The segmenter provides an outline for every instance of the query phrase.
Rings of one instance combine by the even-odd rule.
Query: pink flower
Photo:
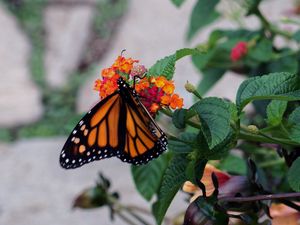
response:
[[[231,52],[230,57],[233,62],[235,62],[239,60],[247,54],[248,50],[247,42],[246,42],[240,41],[242,42],[238,42],[232,49]]]

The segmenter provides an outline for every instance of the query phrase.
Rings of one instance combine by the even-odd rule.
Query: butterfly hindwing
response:
[[[60,162],[61,166],[67,169],[72,168],[76,168],[93,161],[115,156],[126,162],[134,164],[142,164],[146,163],[152,159],[157,157],[166,149],[167,141],[166,136],[156,124],[148,112],[139,100],[134,90],[121,78],[118,81],[118,90],[101,101],[92,108],[80,121],[73,130],[71,134],[68,138],[64,146],[60,156]]]

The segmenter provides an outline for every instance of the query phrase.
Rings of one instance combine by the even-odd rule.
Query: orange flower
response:
[[[182,108],[183,104],[183,100],[181,97],[180,99],[178,94],[173,94],[175,95],[172,95],[170,102],[170,106],[172,109],[181,108]]]
[[[201,181],[205,186],[206,188],[206,195],[209,196],[213,193],[214,189],[214,186],[211,177],[212,173],[215,173],[216,177],[217,175],[218,181],[220,186],[226,182],[230,179],[230,175],[229,175],[226,173],[219,170],[210,164],[206,164],[203,175]],[[192,198],[191,197],[190,202],[194,201],[197,198],[202,195],[202,192],[199,187],[195,185],[189,181],[187,181],[184,183],[183,190],[185,192],[194,194]]]
[[[169,95],[165,95],[161,97],[161,101],[160,102],[164,105],[169,105],[171,100],[171,96]]]
[[[142,79],[137,83],[136,82],[135,89],[138,93],[144,89],[149,88],[150,86],[150,82],[149,84],[148,78],[145,77]]]
[[[158,76],[160,77],[155,77],[151,78],[151,83],[154,83],[157,87],[161,88],[169,81],[163,76]]]
[[[114,70],[118,70],[120,71],[128,74],[132,68],[134,63],[140,62],[138,60],[134,60],[130,58],[126,59],[126,58],[122,56],[118,56],[118,58],[117,58],[112,66],[112,67]]]
[[[162,88],[165,93],[170,95],[173,94],[175,87],[174,83],[172,82],[174,81],[166,81],[164,86]]]
[[[103,69],[101,74],[103,78],[112,78],[115,74],[116,76],[116,73],[114,69],[112,68],[105,68],[107,69]]]
[[[99,91],[100,91],[100,89],[102,82],[100,79],[97,79],[94,83],[94,90]]]
[[[156,113],[160,108],[159,104],[155,103],[152,103],[150,109],[150,110],[152,113]]]
[[[106,97],[116,91],[118,86],[117,85],[117,80],[115,79],[104,79],[101,84],[100,87],[100,95],[102,99]]]

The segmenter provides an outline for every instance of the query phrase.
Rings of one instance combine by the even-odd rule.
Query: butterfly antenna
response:
[[[123,56],[123,53],[127,50],[125,49],[122,50],[120,55]]]
[[[145,73],[143,76],[137,76],[139,75],[133,76],[133,88],[135,88],[136,81],[137,77],[138,79],[142,79],[147,76],[146,75]]]

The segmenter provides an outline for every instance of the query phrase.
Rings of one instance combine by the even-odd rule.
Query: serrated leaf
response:
[[[280,124],[282,120],[284,112],[285,112],[287,105],[287,101],[273,100],[268,104],[267,109],[267,123],[272,126],[276,126]]]
[[[228,151],[236,146],[237,140],[237,136],[236,132],[233,131],[231,128],[228,134],[222,142],[217,145],[212,149],[211,150],[206,142],[206,139],[202,131],[199,132],[198,137],[198,153],[200,153],[200,157],[209,160],[219,160],[227,155]]]
[[[247,79],[241,84],[238,90],[236,98],[236,104],[240,113],[244,107],[249,103],[254,100],[273,99],[278,100],[293,101],[300,100],[300,78],[298,75],[284,72],[279,73],[273,73],[259,77],[255,77]]]
[[[197,134],[188,132],[185,132],[178,136],[178,138],[172,137],[171,136],[168,140],[168,150],[170,150],[172,152],[179,154],[188,153],[192,152],[192,151],[197,139]]]
[[[159,60],[148,70],[149,75],[156,76],[164,75],[168,80],[172,79],[175,69],[175,64],[177,60],[181,59],[181,58],[189,55],[201,53],[201,52],[195,49],[185,48],[183,49],[177,50],[176,53],[165,57],[165,58]]]
[[[297,158],[293,163],[288,172],[288,177],[287,175],[288,181],[289,183],[291,188],[295,191],[299,192],[300,190],[300,175],[299,177],[300,171],[300,158]]]
[[[207,52],[204,50],[197,49],[193,48],[184,48],[182,49],[177,50],[175,54],[176,54],[176,61],[186,56],[193,55],[199,55],[199,54],[201,55]]]
[[[185,0],[171,0],[175,6],[176,5],[178,7],[180,7],[183,3]]]
[[[166,153],[157,158],[144,165],[136,166],[132,165],[131,168],[132,176],[136,187],[140,194],[148,201],[150,201],[153,196],[157,191],[160,186],[163,174],[168,164],[170,156],[170,155]]]
[[[288,119],[288,121],[291,125],[292,126],[288,129],[289,131],[289,138],[294,141],[300,143],[300,107],[297,107],[290,115]]]
[[[215,97],[209,97],[211,98],[206,98],[200,101],[192,107],[197,112],[200,119],[201,125],[201,129],[205,137],[209,147],[211,149],[215,147],[225,139],[230,131],[230,124],[231,114],[229,109],[229,105],[223,100]]]
[[[171,79],[173,76],[175,70],[176,54],[173,54],[157,61],[148,71],[149,75],[153,76],[157,76],[164,75],[167,79]]]
[[[158,193],[157,201],[153,204],[152,209],[152,211],[158,225],[161,225],[163,219],[171,202],[178,191],[186,180],[186,177],[185,172],[188,161],[187,160],[184,156],[180,155],[175,155],[173,159],[170,162],[167,168],[163,177],[163,180]]]
[[[219,2],[219,0],[198,0],[196,4],[193,9],[190,20],[189,28],[187,38],[189,41],[196,33],[196,32],[200,30],[200,29],[216,20],[219,16],[219,14],[215,9],[216,6]]]

